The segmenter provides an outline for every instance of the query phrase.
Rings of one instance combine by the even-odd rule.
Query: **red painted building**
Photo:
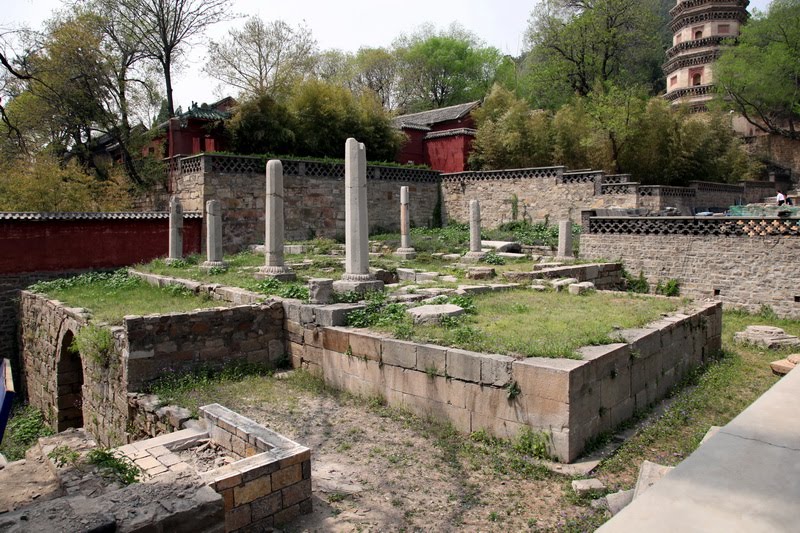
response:
[[[396,156],[396,162],[427,165],[436,170],[447,173],[467,171],[467,161],[476,131],[471,112],[480,105],[480,100],[468,103],[422,112],[399,116],[392,121],[395,127],[403,131],[408,139]]]
[[[171,157],[177,155],[187,156],[205,152],[225,151],[223,121],[232,116],[232,110],[237,102],[231,97],[227,97],[219,101],[199,106],[194,102],[189,109],[162,123],[154,128],[161,131],[143,150],[143,155],[151,155],[159,157]]]

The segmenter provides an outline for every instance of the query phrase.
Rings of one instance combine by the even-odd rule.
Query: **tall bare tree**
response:
[[[187,46],[209,26],[215,23],[235,18],[229,9],[231,0],[103,0],[113,5],[118,15],[118,20],[129,29],[130,33],[140,37],[147,56],[158,62],[163,72],[168,109],[170,117],[175,115],[172,84],[172,70]]]
[[[254,97],[269,95],[278,100],[284,99],[296,80],[302,79],[311,74],[315,61],[316,42],[313,38],[310,29],[303,25],[293,28],[283,21],[277,20],[266,23],[258,17],[252,17],[246,21],[242,28],[230,30],[226,39],[210,43],[205,72],[216,79],[241,91],[245,96]]]

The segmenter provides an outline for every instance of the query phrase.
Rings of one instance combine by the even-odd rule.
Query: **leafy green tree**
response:
[[[283,105],[277,102],[270,96],[265,94],[256,98],[240,103],[234,116],[227,122],[226,130],[231,137],[231,144],[234,151],[241,154],[291,154],[294,150],[296,140],[294,132],[294,119],[288,109]]]
[[[483,97],[489,89],[502,56],[496,48],[483,46],[475,36],[455,26],[446,32],[435,32],[431,27],[427,27],[417,34],[399,38],[395,45],[401,66],[400,90],[406,93],[409,98],[408,107],[412,110],[422,110],[457,104]]]
[[[509,91],[496,84],[482,106],[473,113],[478,128],[469,162],[471,167],[484,169],[521,168],[551,165],[553,158],[553,148],[552,119],[549,113],[542,111],[532,111],[524,101],[517,98]]]
[[[244,97],[259,97],[263,95],[269,95],[278,100],[284,99],[296,82],[303,79],[311,73],[314,65],[316,44],[309,28],[303,25],[293,28],[285,22],[278,20],[266,23],[258,17],[252,17],[247,20],[242,28],[230,30],[226,39],[219,41],[211,41],[204,71],[224,84],[237,88]]]
[[[405,102],[404,95],[400,94],[398,90],[399,64],[396,54],[385,48],[360,48],[352,59],[353,90],[360,93],[366,91],[373,93],[378,99],[382,106],[387,110],[394,109]]]
[[[655,83],[654,76],[661,77],[658,67],[663,60],[659,23],[659,0],[542,0],[531,19],[528,34],[530,50],[525,61],[533,98],[537,105],[554,108],[568,101],[571,94],[588,95],[596,84],[612,81],[618,85]]]
[[[800,3],[796,0],[772,0],[767,13],[757,13],[742,29],[737,45],[726,48],[714,66],[714,82],[722,96],[724,105],[738,113],[759,130],[780,135],[792,139],[800,139],[798,124],[800,120]]]

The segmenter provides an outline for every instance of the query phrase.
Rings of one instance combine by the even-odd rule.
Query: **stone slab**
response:
[[[674,467],[665,466],[645,460],[641,465],[634,491],[634,498],[639,497],[654,485],[658,481],[674,468]]]
[[[368,292],[382,291],[384,286],[384,282],[378,280],[360,281],[345,281],[339,280],[334,282],[333,287],[335,292],[342,293],[355,292],[360,294],[364,294]]]
[[[521,252],[522,248],[520,242],[495,241],[485,240],[481,240],[481,248],[488,248],[492,249],[497,252],[512,252],[517,253]]]
[[[597,492],[602,492],[607,488],[600,480],[593,478],[589,479],[574,480],[571,482],[572,490],[579,496],[585,496]]]
[[[570,284],[568,287],[569,294],[576,295],[581,295],[589,293],[595,291],[595,287],[594,283],[590,282],[581,282]]]
[[[786,359],[781,359],[770,363],[770,367],[773,373],[777,375],[786,375],[797,366]]]
[[[467,279],[481,280],[486,279],[490,279],[496,276],[496,272],[494,268],[490,267],[471,267],[467,269],[466,276]]]
[[[415,324],[437,324],[443,316],[452,317],[462,315],[465,311],[460,307],[453,304],[442,304],[438,305],[425,305],[409,309],[408,312],[413,319]]]
[[[578,283],[578,280],[574,278],[565,278],[567,279],[556,280],[551,282],[551,286],[557,291],[560,291],[564,289],[567,289],[570,285]]]
[[[625,490],[614,493],[607,494],[605,497],[606,501],[606,507],[611,514],[613,516],[617,514],[629,504],[632,502],[634,495],[634,489],[629,490]]]
[[[759,325],[752,325],[747,327],[744,331],[734,333],[734,339],[736,342],[745,343],[763,347],[769,349],[776,349],[791,346],[800,346],[800,338],[795,336],[786,334],[784,330],[776,327]]]

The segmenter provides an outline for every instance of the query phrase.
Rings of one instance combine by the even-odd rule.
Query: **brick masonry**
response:
[[[498,437],[514,437],[524,426],[548,433],[552,455],[564,461],[572,461],[580,454],[589,439],[615,427],[665,395],[693,367],[703,363],[721,347],[721,304],[705,302],[684,314],[675,314],[639,329],[620,332],[629,342],[582,349],[584,360],[536,358],[521,359],[390,339],[368,331],[339,327],[323,327],[311,322],[302,323],[287,317],[288,347],[295,367],[303,367],[323,377],[328,385],[360,395],[384,397],[390,405],[407,409],[419,415],[448,420],[459,430],[467,433],[484,429]],[[507,387],[515,381],[522,392],[510,400]]]
[[[696,298],[701,297],[715,298],[733,307],[739,307],[756,313],[762,305],[768,305],[782,317],[800,318],[800,292],[795,283],[800,255],[800,237],[787,235],[775,236],[688,235],[675,234],[655,235],[583,233],[580,240],[580,257],[588,259],[606,258],[622,261],[628,271],[634,275],[642,271],[652,287],[659,281],[676,279],[680,281],[681,294]]]

